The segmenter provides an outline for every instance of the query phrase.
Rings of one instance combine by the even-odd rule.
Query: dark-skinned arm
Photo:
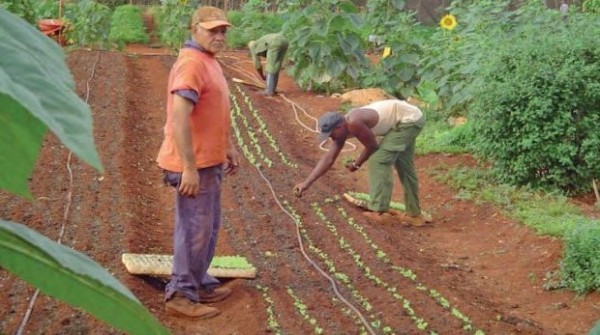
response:
[[[354,164],[358,167],[362,166],[369,158],[378,148],[378,144],[377,140],[375,136],[371,130],[363,120],[359,119],[355,120],[352,119],[348,121],[348,131],[352,134],[363,144],[364,148],[357,159],[355,160]]]
[[[309,175],[304,181],[300,183],[295,186],[294,191],[295,195],[299,197],[302,196],[303,192],[307,190],[312,184],[315,181],[327,172],[331,167],[337,158],[343,147],[346,139],[338,139],[333,141],[332,146],[328,152],[319,160],[315,167]]]

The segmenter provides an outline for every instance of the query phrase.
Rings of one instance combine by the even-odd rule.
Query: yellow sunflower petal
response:
[[[389,47],[385,47],[383,51],[382,58],[384,59],[391,55],[391,48]]]
[[[457,23],[456,18],[451,14],[446,14],[440,21],[440,26],[444,29],[448,30],[452,30],[456,27]]]

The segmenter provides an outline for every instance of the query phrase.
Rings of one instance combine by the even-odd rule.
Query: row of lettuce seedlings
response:
[[[430,289],[425,285],[417,280],[416,274],[412,271],[401,266],[393,265],[391,260],[385,251],[381,250],[378,246],[368,235],[364,230],[341,206],[337,205],[336,207],[341,216],[345,219],[347,224],[356,230],[366,243],[372,249],[375,254],[376,258],[386,265],[390,265],[392,269],[405,278],[413,282],[417,290],[425,292],[442,307],[450,312],[451,315],[461,321],[465,331],[473,331],[477,335],[485,335],[483,331],[474,327],[470,318],[463,313],[457,308],[451,305],[448,300],[441,293],[434,289]],[[369,197],[366,193],[350,192],[356,198],[369,201]],[[339,196],[325,199],[325,203],[337,203],[341,200]],[[392,202],[391,207],[397,209],[404,210],[404,204]],[[314,210],[320,212],[316,214],[323,213],[317,205],[313,205]],[[329,224],[327,219],[323,216],[323,221]],[[377,285],[384,285],[375,279]]]
[[[336,226],[325,215],[317,203],[313,203],[312,206],[314,212],[318,216],[338,242],[340,248],[346,252],[354,262],[358,269],[363,272],[364,276],[373,282],[377,287],[382,287],[391,294],[393,298],[401,302],[405,312],[413,322],[417,328],[422,331],[426,331],[428,327],[428,324],[422,317],[418,316],[412,307],[410,301],[401,295],[396,288],[391,285],[372,273],[370,267],[366,265],[362,259],[361,255],[357,253],[343,236],[339,236]],[[429,334],[437,334],[435,331],[431,330]],[[352,218],[347,218],[348,220],[352,220]]]
[[[308,250],[319,257],[325,266],[325,270],[333,277],[346,287],[354,299],[365,311],[369,312],[368,316],[371,327],[378,330],[382,330],[384,334],[392,334],[392,328],[384,324],[378,317],[379,313],[376,313],[373,309],[373,307],[368,298],[364,297],[352,282],[348,275],[338,270],[334,261],[330,258],[328,254],[316,246],[312,240],[308,235],[300,215],[296,211],[289,202],[284,201],[283,204],[293,217],[295,222],[298,226],[303,239]],[[360,334],[368,334],[365,328],[361,326]]]
[[[248,110],[253,117],[255,121],[258,125],[258,131],[266,138],[267,142],[271,148],[279,157],[283,164],[291,168],[296,169],[298,168],[298,165],[290,160],[283,152],[272,134],[269,130],[266,123],[263,119],[258,110],[254,107],[250,98],[246,93],[239,85],[235,85],[238,92],[242,97]],[[250,131],[248,124],[244,124],[248,127],[249,132],[249,136],[253,136],[254,132]],[[261,150],[258,147],[257,150]]]
[[[252,130],[251,125],[236,97],[231,94],[231,99],[233,107],[232,120],[232,124],[234,135],[238,145],[242,150],[242,154],[246,157],[251,164],[258,167],[262,166],[263,161],[267,167],[272,167],[273,162],[263,151],[260,146],[260,143]],[[275,334],[283,334],[275,312],[275,304],[272,298],[269,294],[269,288],[260,285],[256,287],[262,292],[263,299],[267,307],[267,327],[269,331]],[[293,303],[294,307],[305,322],[314,327],[314,333],[319,334],[323,333],[323,328],[318,325],[316,320],[312,317],[306,318],[306,307],[294,294],[293,298],[299,303]],[[253,110],[253,116],[261,126],[258,127],[268,140],[271,146],[276,152],[280,152],[276,142],[267,130],[266,125],[254,107],[247,107],[248,110]],[[368,333],[356,315],[348,308],[342,308],[342,314],[352,319],[359,329],[359,334],[364,335]],[[251,104],[250,100],[243,90],[236,85],[237,89],[243,97],[243,101],[247,106]],[[293,168],[297,168],[297,164],[291,163],[282,153],[280,157],[283,163],[288,166]],[[332,262],[326,259],[326,263],[333,267],[333,273],[344,278],[349,283],[348,276],[340,273],[336,273]],[[370,305],[366,299],[360,296],[354,296],[360,300],[365,301],[364,305],[371,309]],[[244,142],[244,133],[250,138],[251,143]],[[311,242],[309,248],[319,254],[319,250],[317,250]],[[380,321],[374,319],[373,324],[380,324]],[[294,214],[295,217],[299,218],[298,214]],[[334,303],[338,300],[333,298]],[[304,238],[306,234],[304,230]]]
[[[273,161],[265,155],[260,147],[260,143],[243,111],[234,95],[232,95],[233,109],[233,125],[235,137],[245,156],[252,165],[260,165],[249,146],[244,141],[241,128],[237,123],[238,118],[245,128],[245,132],[252,141],[251,145],[255,150],[260,158],[268,167],[272,167]],[[341,236],[338,241],[342,249],[349,253],[357,266],[364,272],[366,277],[379,286],[386,288],[396,300],[401,301],[404,309],[419,330],[426,331],[429,324],[422,318],[417,316],[407,300],[397,292],[396,288],[390,285],[371,273],[369,268],[361,261],[360,257]],[[368,299],[360,294],[347,275],[337,271],[334,262],[320,249],[314,245],[308,236],[305,229],[301,228],[301,232],[308,245],[308,249],[317,255],[327,267],[328,272],[346,286],[354,298],[366,311],[371,312],[373,308]],[[462,321],[464,330],[471,331],[473,327],[471,320],[455,307],[451,306],[447,299],[434,289],[430,289],[417,281],[416,276],[411,270],[399,266],[391,265],[393,269],[401,275],[415,283],[417,290],[425,291],[442,307],[450,311],[452,315]],[[259,131],[267,140],[272,149],[278,154],[282,162],[288,167],[297,168],[297,164],[293,163],[283,154],[259,113],[253,106],[249,96],[236,84],[237,90],[243,98],[245,104],[259,126]],[[346,219],[348,224],[357,231],[374,251],[378,259],[387,264],[392,262],[384,251],[380,250],[359,225],[346,213],[342,207],[338,206],[341,215]],[[277,334],[282,333],[273,310],[273,301],[268,295],[267,288],[259,287],[267,304],[268,326],[271,331]],[[294,306],[305,321],[314,327],[314,334],[322,334],[322,328],[317,325],[316,319],[306,316],[306,307],[288,288],[288,294],[293,297],[295,301]],[[372,312],[369,316],[371,326],[376,329],[381,329],[385,335],[393,332],[391,327],[384,325]],[[313,208],[318,216],[324,221],[332,233],[337,237],[337,232],[334,225],[324,215],[317,204],[313,204]],[[286,208],[292,213],[298,225],[303,226],[300,217],[287,201],[285,202]],[[363,199],[368,199],[368,195],[353,192],[353,195]],[[403,206],[399,204],[391,204],[397,209],[403,210]],[[338,202],[340,197],[336,199],[326,199],[326,202]],[[366,329],[361,326],[360,334],[367,334]],[[481,335],[485,333],[481,330],[476,330],[475,335]],[[351,311],[347,308],[344,314],[351,316]],[[352,316],[356,324],[360,324],[356,316]],[[430,334],[437,334],[434,330]]]
[[[269,169],[272,165],[272,160],[266,157],[255,134],[251,129],[248,119],[244,114],[235,96],[231,94],[231,99],[233,107],[232,110],[232,126],[235,138],[244,155],[252,165],[260,167],[262,160],[265,164]],[[241,122],[245,128],[245,131],[250,139],[251,143],[246,143],[242,134],[242,130],[237,122]],[[253,146],[260,160],[256,158],[251,148]]]

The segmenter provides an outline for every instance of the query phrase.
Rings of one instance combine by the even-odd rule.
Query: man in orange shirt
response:
[[[222,301],[232,293],[228,287],[219,287],[219,281],[206,273],[213,258],[220,225],[220,200],[222,176],[236,173],[238,165],[238,154],[231,139],[230,106],[228,84],[215,57],[225,46],[225,35],[230,24],[222,10],[207,6],[198,9],[192,14],[191,27],[192,39],[186,42],[171,70],[168,81],[167,118],[164,133],[165,137],[157,158],[157,163],[164,171],[164,181],[177,189],[176,196],[173,267],[171,280],[166,287],[165,297],[167,313],[198,318],[210,318],[220,313],[218,309],[201,303]]]

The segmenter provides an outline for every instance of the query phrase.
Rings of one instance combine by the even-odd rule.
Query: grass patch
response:
[[[455,168],[438,167],[438,169],[448,169],[442,173],[436,173],[437,179],[458,190],[458,198],[469,200],[479,203],[490,203],[501,209],[506,215],[532,228],[539,234],[559,237],[563,237],[577,226],[581,224],[594,224],[600,227],[600,221],[587,218],[578,207],[569,203],[568,198],[562,195],[549,193],[545,194],[533,191],[523,187],[519,188],[495,183],[490,173],[483,169],[461,167]]]
[[[457,191],[457,198],[473,201],[477,203],[490,203],[503,211],[505,215],[518,221],[530,227],[539,234],[562,238],[564,249],[559,271],[547,274],[547,281],[543,288],[549,289],[567,288],[581,294],[600,289],[600,225],[600,221],[586,217],[582,210],[569,202],[569,198],[559,193],[549,193],[537,192],[525,187],[517,187],[496,183],[493,178],[492,173],[482,168],[452,167],[444,165],[438,165],[427,172],[435,176],[437,180],[446,184]]]
[[[416,150],[418,154],[443,153],[452,154],[465,153],[469,152],[469,147],[472,142],[473,135],[472,134],[470,125],[467,123],[457,126],[453,126],[443,121],[427,121],[426,125],[421,133],[417,138],[416,143]]]

